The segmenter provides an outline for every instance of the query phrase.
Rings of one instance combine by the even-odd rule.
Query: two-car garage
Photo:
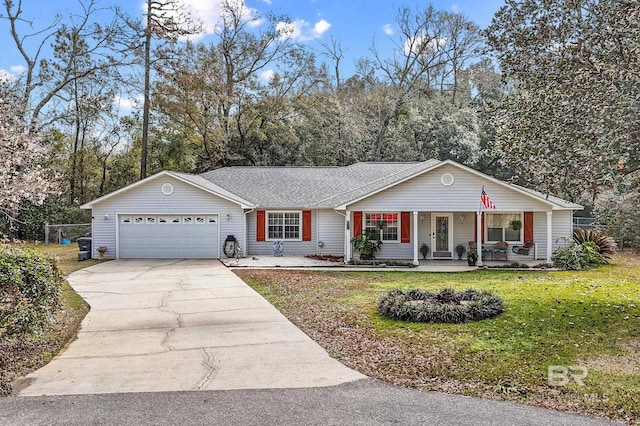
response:
[[[118,258],[219,258],[219,216],[215,213],[210,214],[122,214],[118,215]]]

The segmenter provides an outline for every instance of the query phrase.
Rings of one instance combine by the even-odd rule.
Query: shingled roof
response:
[[[201,174],[201,177],[228,191],[251,201],[258,206],[276,208],[298,208],[303,207],[332,208],[343,203],[381,189],[421,171],[439,164],[439,160],[430,160],[423,162],[413,162],[395,163],[363,162],[343,167],[250,167],[242,166],[222,168]]]
[[[446,164],[453,164],[474,173],[481,173],[449,160],[441,161],[432,159],[422,162],[362,162],[342,167],[303,167],[239,166],[222,168],[204,173],[198,176],[192,176],[193,180],[205,187],[204,182],[210,182],[213,189],[229,194],[234,194],[242,200],[247,200],[256,206],[267,208],[336,208],[380,191],[422,173]],[[498,181],[504,185],[510,186],[535,198],[551,203],[562,209],[578,210],[584,208],[577,204],[521,186]],[[189,178],[181,174],[184,179]]]

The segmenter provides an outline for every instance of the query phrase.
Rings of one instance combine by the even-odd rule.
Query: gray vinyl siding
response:
[[[107,246],[106,258],[116,258],[116,238],[117,218],[118,214],[219,214],[220,229],[219,240],[219,253],[222,253],[222,246],[227,235],[232,233],[241,243],[243,233],[242,228],[243,212],[238,204],[219,197],[176,179],[168,176],[164,176],[134,187],[94,205],[92,212],[92,248],[94,257],[98,257],[97,246]],[[171,183],[175,189],[169,197],[161,192],[161,188],[164,183]],[[105,215],[110,216],[106,220]]]
[[[315,255],[321,253],[318,244],[318,231],[322,235],[321,239],[325,244],[321,254],[331,254],[342,255],[344,250],[342,231],[344,225],[344,221],[343,217],[337,214],[332,210],[311,210],[311,241],[296,241],[284,240],[283,245],[283,256],[294,256]],[[274,241],[257,241],[256,232],[257,211],[253,211],[247,215],[247,242],[249,255],[273,255],[273,247]],[[259,210],[264,210],[268,212],[283,211],[297,211],[310,210],[308,209],[273,209],[265,208]],[[322,228],[318,230],[318,220],[320,215],[322,215],[320,222]],[[332,248],[336,250],[334,254],[330,252]]]
[[[533,198],[518,191],[514,188],[506,187],[490,180],[484,181],[474,174],[451,165],[445,165],[431,172],[426,173],[347,206],[349,211],[416,211],[439,212],[476,212],[480,205],[480,197],[483,184],[487,193],[500,211],[545,211],[550,209],[551,205]],[[439,181],[444,173],[451,173],[455,179],[453,185],[446,187]]]
[[[452,225],[453,239],[453,243],[452,250],[454,258],[458,258],[455,252],[455,245],[461,244],[468,248],[468,242],[473,239],[474,225],[473,221],[475,217],[473,213],[468,213],[454,212]],[[376,257],[384,259],[413,259],[413,252],[414,248],[413,239],[413,215],[411,215],[410,234],[410,243],[390,242],[384,242],[379,252],[377,252]],[[422,259],[419,249],[424,242],[430,247],[427,259],[432,258],[433,244],[433,240],[431,234],[431,228],[432,212],[420,212],[418,219],[418,258]],[[463,214],[463,221],[460,223],[460,215]],[[358,254],[354,252],[354,255],[357,259]]]
[[[474,241],[475,237],[474,233],[475,227],[474,222],[476,219],[475,213],[466,213],[454,212],[453,217],[454,240],[453,245],[454,254],[454,259],[457,259],[457,254],[455,251],[455,247],[459,244],[464,246],[467,251],[469,248],[469,241]],[[463,215],[463,219],[461,223],[460,219],[460,215]],[[464,255],[463,258],[467,258]]]
[[[312,221],[315,212],[318,216],[318,227],[312,230],[312,237],[314,232],[318,232],[318,240],[323,242],[323,248],[318,247],[318,254],[327,255],[344,256],[344,234],[345,220],[344,216],[335,212],[334,210],[323,209],[312,211]]]

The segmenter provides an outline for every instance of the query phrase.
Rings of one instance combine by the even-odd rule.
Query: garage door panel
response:
[[[162,223],[156,220],[135,221],[133,217],[122,217],[119,221],[119,258],[219,258],[219,237],[217,215],[207,215],[207,220],[195,221],[196,215],[185,215],[186,218],[191,218],[190,223]]]

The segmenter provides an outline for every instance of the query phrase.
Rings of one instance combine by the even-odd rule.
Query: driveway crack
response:
[[[214,355],[203,348],[202,350],[204,358],[203,361],[203,366],[209,370],[197,387],[197,390],[201,390],[207,386],[215,377],[218,371],[214,365],[215,359]]]
[[[181,315],[179,312],[171,310],[167,307],[167,303],[173,292],[168,290],[161,300],[160,307],[159,305],[157,309],[163,312],[174,314],[176,317],[176,326],[168,329],[163,338],[160,344],[161,346],[166,348],[171,352],[174,348],[167,343],[170,336],[176,329],[182,327],[182,320]]]

